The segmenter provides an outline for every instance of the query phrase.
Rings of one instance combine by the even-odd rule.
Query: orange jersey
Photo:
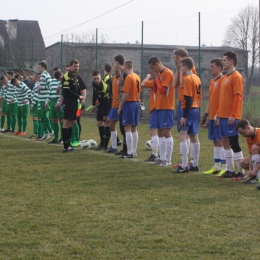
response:
[[[235,119],[241,119],[242,115],[242,103],[243,97],[244,81],[241,74],[237,71],[235,71],[228,75],[226,74],[223,78],[220,89],[220,93],[219,108],[218,116],[221,118],[229,118],[233,109],[233,106],[235,95],[239,94],[241,97],[241,101],[238,105],[237,114],[235,115]]]
[[[150,105],[149,108],[150,112],[156,108],[155,99],[156,101],[156,95],[154,91],[154,84],[155,84],[154,80],[149,80],[145,82],[145,88],[150,88],[150,103],[149,101]]]
[[[192,98],[191,108],[198,108],[201,106],[202,100],[202,89],[201,82],[200,78],[196,75],[194,74],[190,74],[184,78],[183,85],[183,97],[181,105],[181,108],[184,109],[186,105],[186,101],[184,97],[185,96],[193,97]]]
[[[157,110],[174,110],[174,92],[173,81],[174,77],[173,73],[170,69],[166,68],[161,72],[160,72],[158,76],[163,87],[166,87],[166,91],[165,93],[161,93],[159,89],[157,87],[156,94],[155,106]]]
[[[113,97],[111,98],[113,98],[112,103],[112,108],[119,108],[119,87],[120,75],[118,76],[114,76],[112,80],[112,93]]]
[[[183,75],[182,80],[182,84],[180,83],[179,82],[178,89],[178,100],[181,101],[182,101],[183,98],[183,81],[186,76],[187,75]],[[195,75],[196,73],[196,68],[197,67],[193,66],[192,71]],[[179,76],[180,78],[180,73]]]
[[[219,107],[220,88],[220,86],[224,77],[224,75],[222,75],[217,78],[212,78],[209,84],[209,118],[210,120],[214,120],[214,116],[215,116],[217,111]]]
[[[260,128],[255,128],[255,136],[253,140],[251,137],[246,137],[247,144],[248,148],[248,151],[251,155],[251,148],[253,144],[260,144]]]
[[[128,102],[131,101],[139,102],[140,100],[140,94],[142,90],[141,87],[141,82],[140,78],[137,74],[133,73],[127,75],[124,81],[124,86],[123,84],[122,92],[128,93],[129,97],[125,100]]]

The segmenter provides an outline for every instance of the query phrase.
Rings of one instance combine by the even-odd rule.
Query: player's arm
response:
[[[201,121],[201,125],[205,126],[209,113],[209,103],[208,101],[206,109],[204,113]]]
[[[30,101],[32,93],[30,89],[28,88],[30,87],[26,87],[27,100],[26,98],[25,102],[26,100],[26,103],[30,103]]]
[[[94,87],[93,88],[93,93],[92,100],[92,104],[94,107],[98,98],[98,97],[97,93]]]
[[[147,74],[145,79],[141,82],[141,86],[145,88],[152,88],[153,86],[153,81],[149,79],[151,79],[151,74]],[[151,81],[152,84],[145,84],[150,81]]]
[[[185,107],[184,109],[183,118],[187,118],[191,107],[192,102],[192,98],[193,97],[189,96],[184,95],[185,101]]]
[[[236,116],[238,113],[238,111],[240,107],[241,101],[242,103],[242,98],[240,93],[237,93],[234,97],[233,105],[232,110],[230,117],[235,118],[236,118]]]
[[[175,78],[174,76],[173,84],[174,88],[177,88],[180,84],[180,77],[179,79],[180,73],[178,67],[176,70]]]
[[[0,96],[0,100],[4,99],[4,84],[2,88],[1,87]]]
[[[81,94],[84,98],[84,100],[81,100],[82,105],[83,104],[85,99],[86,99],[87,92],[86,89],[82,89],[84,90],[81,90]]]
[[[118,110],[118,114],[121,114],[122,108],[124,104],[129,97],[129,93],[125,92],[122,93],[122,98],[120,103],[119,106]]]
[[[166,93],[166,91],[167,87],[163,86],[159,78],[160,77],[156,77],[155,79],[155,83],[157,88],[160,92],[162,94]]]

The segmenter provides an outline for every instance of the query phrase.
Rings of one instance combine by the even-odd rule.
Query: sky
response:
[[[95,34],[98,28],[99,40],[103,36],[106,42],[123,43],[133,43],[141,41],[142,31],[144,43],[183,45],[198,45],[198,25],[199,17],[198,13],[200,12],[201,35],[201,44],[208,46],[220,46],[224,36],[226,29],[232,18],[248,5],[253,5],[258,7],[259,1],[255,0],[242,1],[234,0],[220,0],[216,1],[208,0],[183,0],[179,1],[173,0],[112,0],[108,1],[101,0],[97,1],[91,0],[72,0],[55,1],[45,0],[40,2],[36,2],[32,0],[26,0],[23,5],[17,4],[17,0],[10,0],[7,6],[12,6],[11,11],[5,12],[1,12],[1,19],[6,20],[12,19],[27,20],[37,20],[40,26],[46,47],[56,42],[60,41],[62,33],[67,40],[72,34],[85,35]]]

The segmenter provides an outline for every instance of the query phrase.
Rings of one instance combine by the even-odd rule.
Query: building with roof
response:
[[[175,72],[174,56],[173,50],[179,49],[181,47],[185,48],[188,52],[189,56],[193,58],[197,70],[197,74],[199,74],[202,81],[203,87],[205,89],[204,94],[207,95],[208,85],[211,78],[209,70],[209,63],[212,58],[222,58],[224,53],[232,49],[229,47],[222,47],[202,46],[199,51],[199,47],[194,46],[158,45],[150,44],[144,44],[142,49],[141,43],[130,44],[132,43],[103,43],[98,45],[97,57],[98,59],[98,68],[102,73],[105,62],[106,63],[114,64],[113,56],[114,57],[119,54],[125,55],[126,60],[133,60],[134,70],[135,72],[144,78],[149,71],[148,61],[151,57],[155,56],[159,58],[163,64],[174,72]],[[64,42],[62,43],[58,42],[51,45],[46,48],[46,60],[49,67],[49,72],[53,71],[53,67],[60,66],[62,60],[63,68],[71,59],[75,58],[80,61],[80,75],[84,78],[86,86],[91,86],[91,74],[96,68],[95,66],[96,54],[95,44],[91,43]],[[231,48],[234,50],[241,56],[242,50]],[[241,71],[241,67],[239,63],[237,69]]]
[[[21,20],[15,19],[17,20],[0,20],[0,67],[20,67],[27,68],[36,69],[39,62],[46,59],[45,49],[45,45],[43,39],[38,21],[33,21]]]

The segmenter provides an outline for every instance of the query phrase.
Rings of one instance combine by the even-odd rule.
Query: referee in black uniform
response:
[[[63,152],[73,152],[77,151],[70,146],[70,142],[73,124],[76,122],[76,114],[78,106],[78,99],[83,104],[85,99],[85,95],[83,94],[81,92],[79,81],[76,74],[79,70],[79,61],[75,59],[70,61],[70,70],[66,73],[64,75],[62,79],[63,106],[64,114],[63,127],[62,131],[63,139],[63,143],[64,147]],[[83,93],[87,91],[82,90]]]

